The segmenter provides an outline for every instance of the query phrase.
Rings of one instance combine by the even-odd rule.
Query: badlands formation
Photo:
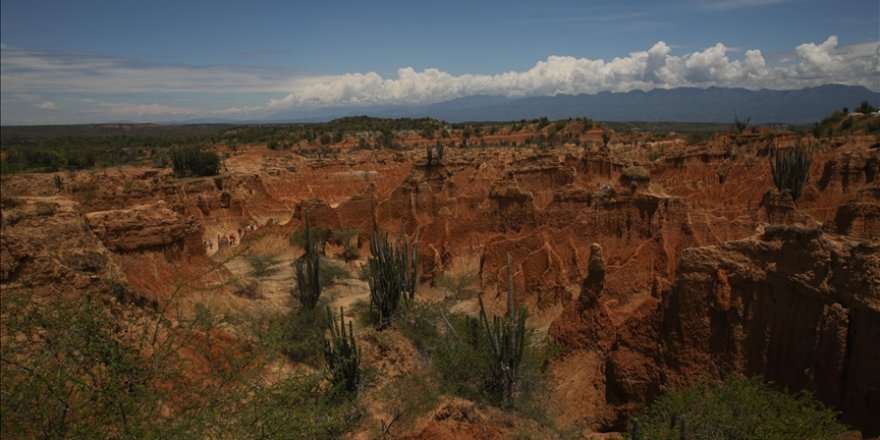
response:
[[[219,176],[175,178],[169,168],[121,167],[62,173],[63,185],[57,185],[52,174],[3,175],[0,280],[4,291],[27,289],[40,293],[93,291],[126,312],[120,319],[149,321],[172,304],[184,314],[204,305],[219,314],[287,310],[293,278],[290,262],[302,252],[290,244],[290,234],[303,228],[302,218],[331,231],[356,227],[359,257],[343,263],[354,278],[369,253],[369,234],[374,226],[417,243],[420,286],[416,301],[443,301],[449,310],[477,315],[479,291],[491,313],[505,312],[509,255],[515,302],[529,308],[528,326],[557,348],[548,362],[553,423],[580,433],[628,431],[633,415],[664,393],[702,378],[717,379],[733,374],[764,377],[779,389],[811,391],[817,399],[841,412],[840,420],[867,435],[880,435],[880,150],[877,135],[861,134],[827,138],[765,128],[739,134],[721,133],[696,143],[683,136],[617,132],[603,148],[601,128],[584,129],[574,120],[559,131],[568,141],[552,148],[514,145],[539,132],[514,132],[507,126],[465,148],[448,146],[442,159],[427,162],[424,148],[437,142],[415,133],[395,133],[403,149],[360,149],[354,134],[332,144],[333,155],[318,157],[259,144],[211,147],[224,159]],[[508,438],[514,431],[537,437],[557,435],[520,417],[458,397],[448,397],[414,421],[395,427],[394,436],[417,438]],[[397,343],[386,346],[361,333],[364,365],[392,381],[426,368],[416,348],[392,328],[384,332]],[[797,201],[775,189],[767,160],[772,148],[785,149],[808,145],[813,152],[808,184]],[[370,295],[366,283],[354,279],[331,289],[333,305],[350,308]],[[247,251],[277,255],[278,272],[257,281],[248,280]],[[368,405],[366,420],[350,437],[370,438],[380,420],[392,420],[382,405]],[[473,274],[475,286],[454,295],[439,281],[460,274]],[[234,323],[222,329],[224,344],[247,346],[247,340]],[[327,255],[341,251],[330,243]]]

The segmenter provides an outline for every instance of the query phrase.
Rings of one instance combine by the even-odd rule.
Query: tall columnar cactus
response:
[[[811,153],[807,149],[797,145],[795,148],[787,150],[774,150],[771,155],[770,160],[771,172],[775,186],[781,191],[788,190],[793,200],[795,200],[801,195],[809,176],[809,170],[812,163]]]
[[[436,145],[436,153],[437,151],[436,157],[438,162],[443,160],[443,159],[445,152],[445,146],[443,142],[442,141],[438,141]]]
[[[387,234],[374,229],[370,242],[371,255],[368,260],[370,295],[370,309],[376,328],[380,329],[387,326],[397,310],[402,298],[406,304],[411,304],[418,284],[417,251],[415,243],[411,248],[406,240],[400,240],[396,245],[392,245],[388,239]]]
[[[340,307],[339,322],[337,323],[328,305],[327,310],[330,334],[330,339],[324,339],[323,346],[324,357],[331,374],[331,380],[333,384],[349,392],[356,391],[360,382],[360,372],[359,368],[360,354],[354,334],[352,321],[349,321],[347,332],[344,317],[344,309]]]
[[[507,314],[500,317],[494,315],[491,323],[488,319],[482,297],[479,297],[480,311],[480,318],[483,324],[491,346],[493,358],[490,364],[491,381],[492,391],[498,393],[504,405],[512,404],[514,388],[519,377],[518,371],[524,352],[526,333],[525,323],[527,316],[527,310],[522,306],[517,313],[514,307],[512,273],[509,254],[507,258],[508,280],[508,309]]]
[[[295,260],[293,264],[296,278],[299,300],[302,306],[310,310],[314,309],[318,302],[321,293],[320,278],[320,257],[311,236],[311,231],[307,215],[304,220],[304,247],[305,253]]]
[[[641,440],[640,428],[640,424],[637,418],[632,419],[632,424],[630,432],[630,440]]]
[[[428,146],[426,146],[426,150],[427,166],[429,167],[432,165],[433,157],[432,147]]]

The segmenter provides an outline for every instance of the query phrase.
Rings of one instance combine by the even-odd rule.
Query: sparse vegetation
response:
[[[336,245],[343,246],[343,251],[342,256],[346,261],[350,261],[359,258],[359,241],[360,230],[353,228],[342,228],[333,231],[331,235],[331,239]],[[352,243],[352,239],[356,239],[354,244]]]
[[[325,330],[329,324],[328,317],[323,308],[319,305],[313,309],[308,309],[304,307],[297,308],[286,313],[271,316],[266,325],[265,334],[259,338],[263,347],[270,352],[278,351],[293,361],[302,363],[318,368],[322,363],[321,347],[323,343]]]
[[[322,255],[325,254],[326,243],[330,235],[330,231],[327,228],[319,226],[310,226],[307,235],[304,228],[296,230],[291,234],[290,241],[290,245],[299,247],[305,251],[308,249],[308,246],[312,246],[315,252]]]
[[[439,278],[438,284],[445,289],[452,293],[455,298],[462,298],[468,295],[476,292],[479,282],[479,274],[472,271],[459,271],[461,272],[450,274],[445,274]]]
[[[281,271],[278,265],[280,264],[280,260],[276,255],[266,254],[254,253],[245,256],[245,259],[251,268],[249,275],[253,278],[261,280],[274,275]]]
[[[173,172],[176,177],[199,176],[210,176],[218,174],[220,167],[220,158],[216,153],[209,151],[204,151],[197,147],[193,146],[188,146],[184,147],[176,147],[171,150],[171,164]]]
[[[351,429],[362,415],[356,404],[341,401],[323,386],[324,374],[294,374],[268,385],[256,374],[261,357],[239,352],[215,336],[222,319],[204,306],[198,304],[192,317],[180,321],[180,326],[172,328],[160,320],[157,327],[122,323],[105,304],[87,293],[38,299],[29,292],[4,290],[1,315],[4,341],[0,349],[0,378],[2,385],[0,429],[4,438],[73,438],[80,439],[175,438],[336,438]],[[177,353],[185,346],[199,362],[191,362]],[[311,342],[311,350],[320,353],[319,340]],[[154,340],[154,328],[166,336]]]
[[[631,429],[629,438],[658,439],[668,438],[687,439],[726,439],[733,438],[749,440],[818,439],[835,439],[847,429],[836,421],[836,413],[825,408],[805,392],[792,396],[773,390],[755,378],[730,378],[722,383],[699,382],[689,387],[670,392],[660,398],[638,416],[638,429]]]
[[[343,280],[350,279],[351,275],[342,263],[328,258],[322,258],[320,264],[319,279],[321,290],[329,288],[337,284]]]

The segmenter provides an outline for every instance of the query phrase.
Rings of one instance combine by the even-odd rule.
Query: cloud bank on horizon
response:
[[[159,65],[87,54],[57,53],[2,48],[2,124],[101,122],[111,120],[154,121],[206,117],[257,118],[290,109],[307,109],[341,106],[412,105],[433,103],[473,95],[494,95],[516,97],[644,90],[681,87],[740,87],[750,89],[795,89],[831,83],[863,86],[880,91],[880,41],[840,46],[836,36],[829,36],[823,43],[801,43],[791,52],[769,62],[758,48],[747,50],[738,57],[739,51],[721,44],[676,56],[669,45],[661,40],[648,49],[608,60],[553,55],[526,70],[491,74],[451,74],[433,67],[418,71],[408,66],[398,70],[396,77],[384,77],[374,72],[321,76],[301,76],[280,70],[213,66]],[[235,105],[244,97],[260,100],[248,105]]]

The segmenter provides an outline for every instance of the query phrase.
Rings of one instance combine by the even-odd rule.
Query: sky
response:
[[[876,0],[846,0],[488,1],[358,1],[280,2],[86,0],[82,1],[2,0],[0,7],[0,125],[85,123],[118,121],[155,122],[211,118],[238,120],[259,119],[287,111],[328,107],[428,104],[471,95],[533,96],[692,87],[729,87],[789,89],[832,83],[859,85],[880,91],[880,3]]]

